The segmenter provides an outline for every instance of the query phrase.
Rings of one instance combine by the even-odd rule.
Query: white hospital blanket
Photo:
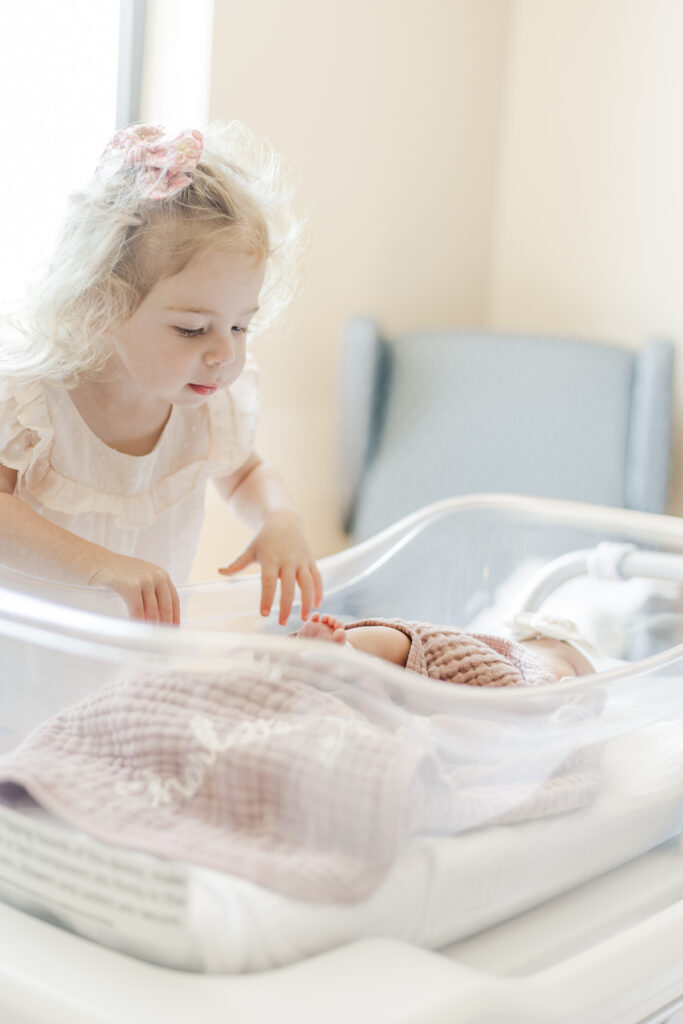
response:
[[[416,838],[370,897],[356,904],[321,904],[292,899],[245,880],[224,873],[114,847],[72,829],[38,809],[14,810],[0,806],[0,898],[107,946],[165,966],[215,973],[235,973],[276,968],[369,935],[390,937],[436,949],[500,921],[622,863],[671,837],[681,828],[683,787],[678,726],[660,723],[611,741],[602,763],[602,788],[593,806],[568,814],[511,826],[492,827],[449,838]]]

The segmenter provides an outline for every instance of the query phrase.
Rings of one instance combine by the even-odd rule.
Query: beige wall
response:
[[[208,118],[214,11],[214,0],[192,0],[191,17],[188,17],[188,0],[146,0],[145,39],[141,82],[140,115],[142,121],[160,122],[169,128],[178,129],[204,124]]]
[[[262,373],[264,399],[259,448],[282,469],[303,511],[318,556],[337,550],[344,544],[335,507],[337,365],[342,326],[354,313],[369,313],[389,329],[463,322],[477,324],[484,318],[491,230],[491,201],[496,178],[501,90],[507,26],[508,0],[234,0],[216,0],[210,105],[211,118],[239,118],[273,143],[296,173],[298,209],[311,211],[312,246],[289,334],[256,341]],[[217,499],[209,495],[207,525],[195,569],[196,577],[211,576],[219,549],[226,557],[249,535],[238,527],[226,532]]]
[[[636,345],[652,335],[671,337],[679,346],[676,393],[678,407],[683,385],[683,308],[681,281],[683,259],[683,4],[674,0],[515,0],[511,14],[504,122],[496,214],[488,321],[493,327],[557,332]],[[677,456],[673,479],[672,511],[683,513],[683,474],[681,470],[680,419],[677,415]]]

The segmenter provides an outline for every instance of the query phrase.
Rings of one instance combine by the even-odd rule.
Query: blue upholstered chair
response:
[[[358,317],[349,324],[344,345],[341,405],[341,518],[355,539],[362,539],[431,501],[455,495],[486,492],[528,494],[659,512],[666,510],[671,426],[672,343],[652,340],[636,352],[623,346],[566,339],[455,331],[423,331],[389,339],[381,338],[373,321]]]

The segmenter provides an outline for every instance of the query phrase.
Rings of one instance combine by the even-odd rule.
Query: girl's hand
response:
[[[112,555],[112,560],[95,572],[88,581],[88,585],[105,587],[120,595],[124,601],[132,618],[153,622],[178,625],[180,621],[180,607],[178,593],[168,573],[155,564],[129,557]]]
[[[318,607],[322,600],[322,581],[303,529],[302,520],[295,512],[281,511],[269,514],[261,528],[241,555],[228,565],[218,570],[222,575],[231,575],[256,562],[261,565],[262,591],[261,595],[260,614],[266,617],[271,612],[278,579],[280,580],[280,605],[279,622],[282,626],[288,621],[295,595],[295,588],[297,583],[301,593],[301,620],[307,620],[313,607]]]

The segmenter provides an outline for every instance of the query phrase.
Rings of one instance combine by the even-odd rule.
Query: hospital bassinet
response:
[[[683,1006],[683,863],[678,843],[683,817],[683,526],[674,518],[550,501],[491,496],[455,499],[430,506],[355,548],[322,561],[327,610],[344,619],[385,616],[458,624],[473,632],[498,632],[521,604],[574,620],[602,653],[625,662],[611,671],[534,690],[449,687],[331,645],[298,641],[257,617],[257,579],[183,587],[183,629],[129,623],[114,596],[3,574],[0,583],[0,751],[9,752],[46,719],[122,678],[220,679],[230,700],[239,686],[297,686],[323,703],[323,727],[315,729],[318,703],[300,735],[319,768],[307,774],[283,761],[279,797],[287,803],[291,857],[270,876],[168,860],[85,834],[22,800],[0,806],[0,968],[0,1019],[9,1022],[168,1022],[237,1020],[419,1022],[660,1022],[677,1020]],[[349,739],[359,740],[358,758],[378,744],[387,760],[382,773],[370,759],[356,773],[345,759]],[[299,729],[297,714],[265,726],[268,739]],[[344,808],[347,782],[358,785],[356,808]],[[231,747],[224,736],[213,752],[219,758]]]

